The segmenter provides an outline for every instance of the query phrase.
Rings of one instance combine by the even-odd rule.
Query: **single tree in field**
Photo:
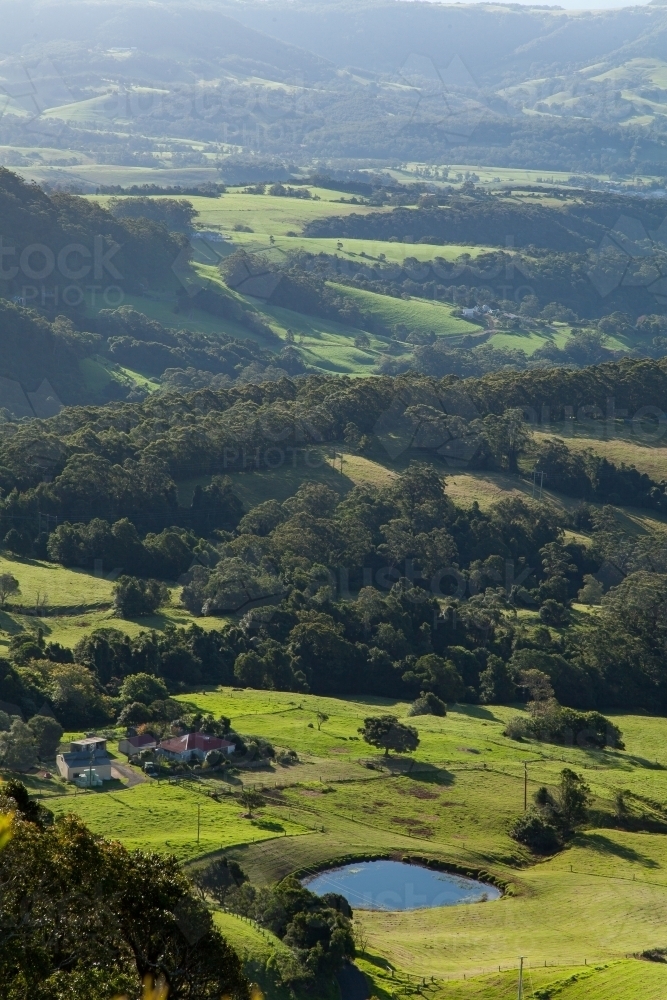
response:
[[[317,724],[317,728],[319,732],[321,729],[321,725],[329,719],[329,715],[321,711],[316,712]]]
[[[240,798],[241,802],[247,810],[247,817],[252,819],[252,810],[261,807],[264,803],[264,798],[259,792],[254,789],[244,789],[241,793]]]
[[[367,744],[385,750],[385,756],[389,755],[390,750],[400,753],[416,751],[420,741],[417,730],[413,727],[400,722],[396,716],[390,715],[382,716],[369,717],[364,720],[364,726],[358,730]]]
[[[4,607],[8,596],[18,593],[20,589],[18,580],[9,573],[0,573],[0,605]]]

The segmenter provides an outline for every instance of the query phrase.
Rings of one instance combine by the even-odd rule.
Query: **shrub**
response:
[[[155,580],[144,580],[129,576],[120,576],[114,587],[114,607],[117,613],[125,618],[132,618],[152,614],[169,599],[169,592],[166,586]]]
[[[442,717],[446,715],[446,704],[432,692],[422,692],[419,698],[414,701],[409,710],[408,715],[413,716],[429,714]]]
[[[508,722],[503,731],[503,735],[513,740],[520,741],[530,735],[529,731],[530,727],[530,720],[518,715],[512,717]]]
[[[152,720],[153,714],[150,708],[141,702],[136,701],[125,705],[118,718],[118,725],[125,726],[131,725],[132,726],[144,724]]]
[[[517,740],[527,738],[561,744],[603,748],[607,746],[621,750],[625,749],[621,730],[602,714],[594,711],[584,712],[561,706],[553,699],[543,710],[534,714],[530,718],[516,715],[510,719],[503,732],[506,737]]]
[[[540,619],[544,624],[559,627],[567,625],[570,617],[568,610],[563,604],[550,598],[541,605],[539,612]]]
[[[37,745],[34,734],[31,728],[19,719],[15,718],[9,731],[1,734],[0,739],[0,764],[9,770],[23,772],[27,771],[37,762]]]
[[[563,844],[561,836],[556,827],[544,816],[539,811],[531,809],[521,816],[515,823],[510,832],[511,836],[520,843],[525,844],[535,853],[545,855],[554,854],[562,848]]]
[[[387,715],[364,718],[364,727],[357,729],[367,744],[384,750],[386,757],[392,749],[398,753],[411,752],[417,749],[420,741],[416,728],[400,723],[396,716]]]

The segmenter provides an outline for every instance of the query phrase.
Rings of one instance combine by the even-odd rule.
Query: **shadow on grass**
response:
[[[372,954],[365,950],[360,953],[359,957],[369,964],[384,971],[391,971],[393,968],[392,964],[386,959],[384,957]]]
[[[7,611],[11,609],[11,605],[7,605],[7,609],[0,609],[0,630],[12,635],[25,631],[21,624],[15,621]]]
[[[469,718],[478,719],[487,721],[502,722],[502,720],[495,716],[489,708],[483,706],[458,703],[446,706],[449,714],[458,714],[463,715]]]
[[[284,832],[284,827],[278,822],[266,820],[259,820],[253,819],[250,824],[259,829],[274,832]]]
[[[450,785],[454,783],[455,777],[452,773],[444,768],[430,763],[394,757],[382,757],[381,761],[385,768],[393,775],[407,777],[414,781],[431,784]]]
[[[626,845],[621,844],[602,834],[593,833],[579,839],[579,843],[601,855],[611,855],[628,862],[639,864],[643,867],[653,869],[661,867],[655,860]]]

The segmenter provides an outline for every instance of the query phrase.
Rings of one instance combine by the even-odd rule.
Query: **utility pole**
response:
[[[197,844],[199,844],[200,840],[200,810],[201,806],[199,802],[197,805],[198,814],[197,817]]]
[[[524,958],[521,956],[520,961],[519,978],[517,1000],[522,1000],[523,996],[523,966]]]
[[[528,810],[527,809],[527,792],[528,780],[527,761],[524,764],[524,811]]]

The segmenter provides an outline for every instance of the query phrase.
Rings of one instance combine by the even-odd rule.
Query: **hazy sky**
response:
[[[615,9],[620,8],[646,5],[651,0],[638,0],[632,3],[627,0],[560,0],[557,2],[550,3],[546,0],[544,4],[540,4],[538,0],[510,0],[510,2],[522,4],[528,6],[554,6],[569,10],[582,10]],[[502,6],[502,0],[480,0],[480,2],[489,3],[499,2]],[[465,3],[475,2],[475,0],[460,0]],[[455,3],[459,0],[449,0],[449,2]]]

